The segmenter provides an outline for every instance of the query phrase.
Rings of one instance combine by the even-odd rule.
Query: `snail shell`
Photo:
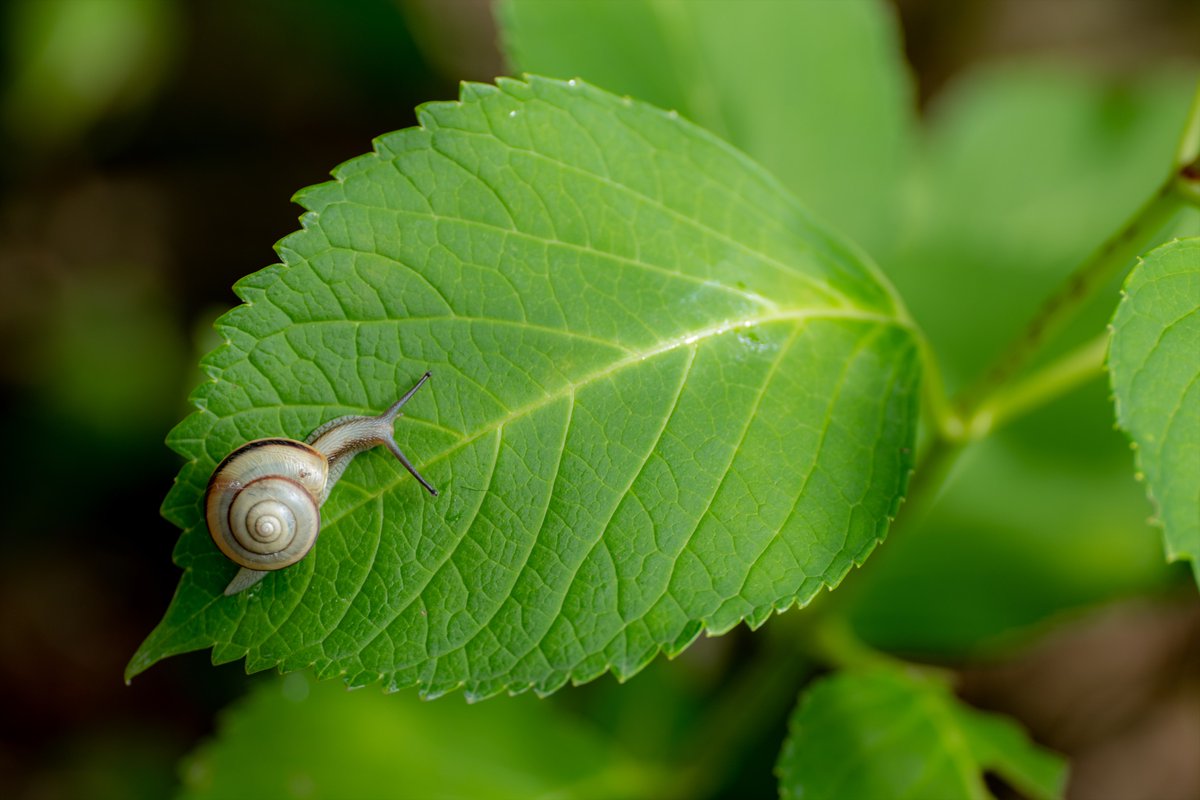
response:
[[[212,537],[220,551],[242,568],[225,590],[225,595],[233,595],[261,580],[269,571],[281,569],[301,560],[314,546],[320,530],[320,507],[356,453],[384,444],[434,497],[438,493],[416,470],[393,441],[393,424],[403,406],[431,375],[427,372],[402,398],[378,417],[352,416],[332,420],[317,428],[306,443],[284,438],[259,439],[242,445],[219,464],[209,482],[205,496],[205,518]]]
[[[328,477],[328,459],[310,445],[289,439],[260,439],[244,445],[225,459],[212,475],[206,494],[206,520],[215,543],[226,556],[241,566],[259,570],[279,569],[298,562],[315,543],[320,524],[319,506]]]

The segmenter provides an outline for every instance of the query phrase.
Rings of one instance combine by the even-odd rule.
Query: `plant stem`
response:
[[[944,438],[947,434],[947,429],[953,430],[959,423],[948,401],[935,352],[921,328],[913,326],[918,336],[923,373],[921,384],[921,414],[928,427],[933,438]]]
[[[1179,172],[1184,173],[1197,166],[1200,155],[1200,81],[1198,81],[1196,91],[1194,92],[1188,118],[1176,152],[1175,163]]]
[[[1187,180],[1184,179],[1185,173],[1181,173],[1181,178],[1177,190],[1183,199],[1195,207],[1200,208],[1200,163],[1197,163],[1193,169],[1194,174]]]
[[[998,388],[985,403],[981,404],[964,426],[971,440],[981,438],[1011,419],[1031,409],[1036,408],[1092,379],[1103,375],[1109,337],[1107,331],[1010,386]]]
[[[1170,178],[1121,229],[1100,246],[1046,301],[1021,333],[976,383],[965,391],[956,405],[963,419],[973,419],[978,409],[987,405],[994,395],[1005,390],[1005,385],[1028,364],[1052,335],[1060,330],[1096,292],[1147,246],[1182,205],[1180,194],[1176,190],[1176,175]]]
[[[1014,385],[1011,381],[1111,278],[1148,246],[1173,216],[1187,203],[1200,205],[1200,87],[1198,83],[1170,173],[1159,189],[1120,230],[1111,236],[1046,300],[1025,328],[982,376],[952,402],[938,400],[934,438],[918,462],[903,514],[905,521],[920,518],[922,509],[932,503],[966,444],[982,438],[1002,424],[1102,373],[1108,334],[1101,335]],[[927,360],[932,358],[931,349],[925,346]]]
[[[1198,82],[1189,115],[1188,122],[1176,154],[1177,176],[1175,188],[1182,200],[1200,209],[1200,82]]]
[[[1107,334],[1098,337],[1013,385],[1011,380],[1040,350],[1052,333],[1059,331],[1089,298],[1147,245],[1184,203],[1174,173],[1122,229],[1111,237],[1047,300],[1032,321],[977,383],[944,406],[930,442],[918,461],[905,501],[892,529],[918,521],[937,498],[959,456],[967,445],[984,437],[1000,425],[1102,373]]]
[[[978,410],[987,406],[997,394],[1004,392],[1005,384],[1025,367],[1054,333],[1058,332],[1100,288],[1117,274],[1131,259],[1140,254],[1180,208],[1200,195],[1200,85],[1198,83],[1169,175],[1160,188],[1133,216],[1126,224],[1099,247],[1045,302],[1022,332],[973,386],[966,390],[955,405],[963,419],[974,419]]]

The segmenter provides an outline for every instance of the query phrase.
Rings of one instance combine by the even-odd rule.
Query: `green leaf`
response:
[[[625,798],[654,796],[665,775],[638,763],[587,725],[532,697],[508,698],[473,708],[462,702],[422,703],[413,698],[394,698],[372,691],[350,692],[334,684],[314,682],[301,672],[267,682],[222,715],[216,737],[188,757],[183,765],[184,799],[304,797],[378,797],[389,787],[403,797],[472,798]]]
[[[1033,745],[1016,724],[1001,716],[979,712],[962,704],[938,681],[890,667],[879,667],[855,673],[844,673],[815,683],[792,715],[789,734],[777,764],[781,797],[820,800],[841,798],[975,800],[991,797],[984,782],[984,772],[993,773],[1033,800],[1046,800],[1062,796],[1067,769],[1058,757]]]
[[[1145,475],[1148,491],[1165,534],[1169,559],[1190,559],[1195,577],[1200,584],[1200,237],[1175,241],[1157,248],[1139,262],[1126,281],[1123,298],[1113,317],[1109,362],[1118,424],[1134,441],[1138,469]]]
[[[500,28],[510,62],[519,70],[568,78],[577,76],[616,92],[673,109],[726,139],[770,169],[811,208],[882,259],[899,235],[902,180],[909,169],[915,123],[913,94],[892,6],[877,0],[843,0],[837,3],[758,3],[750,14],[742,2],[654,0],[614,3],[607,0],[507,0],[499,5]]]
[[[424,105],[420,127],[379,138],[375,152],[338,168],[335,181],[299,193],[305,229],[279,244],[283,264],[255,274],[236,287],[245,301],[220,326],[229,343],[206,361],[213,379],[194,394],[199,409],[174,431],[169,443],[188,458],[163,512],[184,529],[175,558],[187,571],[166,617],[133,658],[129,676],[170,654],[212,646],[218,663],[246,656],[248,669],[314,667],[319,675],[439,694],[462,685],[472,697],[533,688],[543,693],[611,670],[624,679],[662,651],[677,653],[703,631],[718,634],[744,620],[753,625],[837,582],[881,540],[911,465],[918,365],[914,333],[884,281],[862,256],[812,222],[787,193],[748,159],[677,116],[573,82],[533,79],[463,87],[461,102]],[[356,459],[323,508],[323,534],[310,556],[239,596],[220,595],[234,568],[216,551],[200,520],[201,493],[216,462],[247,439],[269,435],[302,437],[327,418],[382,409],[428,368],[435,375],[397,425],[397,440],[443,495],[432,501],[388,454],[374,451]]]

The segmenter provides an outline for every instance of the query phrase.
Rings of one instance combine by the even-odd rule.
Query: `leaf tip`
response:
[[[160,660],[159,656],[155,654],[151,645],[156,636],[157,630],[156,628],[138,648],[128,662],[124,670],[123,679],[126,686],[130,686],[133,679],[144,672]]]

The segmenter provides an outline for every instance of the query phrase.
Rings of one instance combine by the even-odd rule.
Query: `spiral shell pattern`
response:
[[[206,494],[206,518],[211,535],[221,551],[240,566],[261,571],[280,569],[299,561],[315,543],[320,527],[320,501],[323,497],[328,475],[328,460],[308,444],[286,439],[266,439],[248,443],[229,455],[215,471]]]

